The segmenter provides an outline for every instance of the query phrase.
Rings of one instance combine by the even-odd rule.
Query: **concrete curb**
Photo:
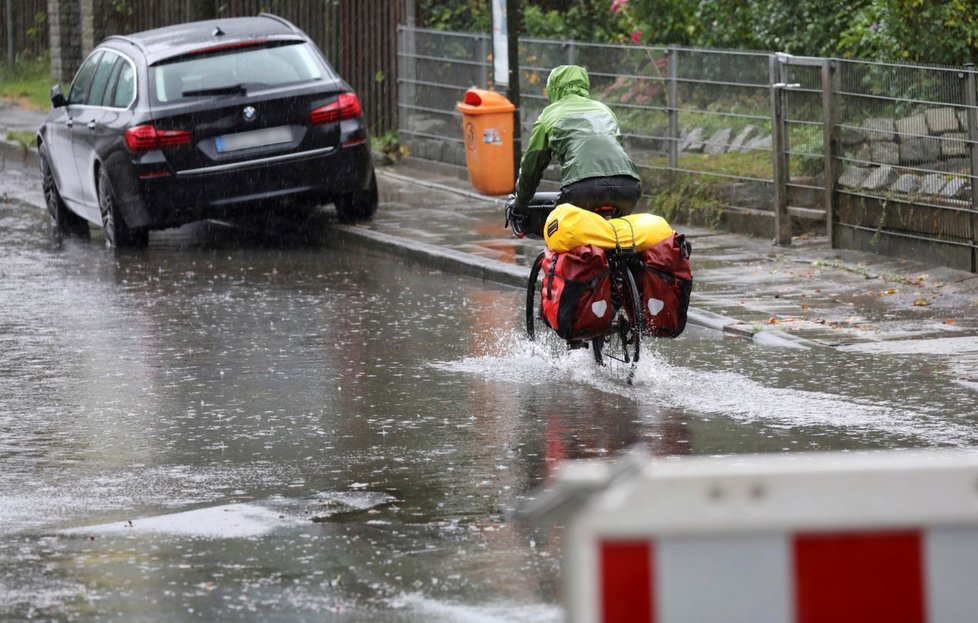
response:
[[[0,161],[17,161],[22,163],[26,166],[31,166],[35,167],[39,166],[39,158],[37,150],[34,146],[26,147],[22,144],[18,142],[8,140],[0,135]]]
[[[525,287],[529,274],[529,268],[480,257],[453,249],[411,240],[379,232],[362,227],[346,225],[336,225],[331,230],[329,235],[333,242],[343,245],[356,246],[362,248],[364,244],[387,253],[419,261],[442,270],[457,272],[485,280],[521,288]]]

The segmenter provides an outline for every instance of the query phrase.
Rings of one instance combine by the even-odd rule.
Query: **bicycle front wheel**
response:
[[[525,306],[526,330],[530,341],[539,340],[547,328],[542,317],[542,282],[543,278],[540,274],[545,252],[541,252],[532,265],[526,288],[526,301]]]
[[[610,328],[605,335],[592,339],[592,348],[595,361],[600,365],[618,364],[632,367],[627,377],[629,382],[639,359],[642,312],[637,284],[632,273],[628,268],[621,267],[621,280],[613,280],[614,296],[621,304],[616,305]]]

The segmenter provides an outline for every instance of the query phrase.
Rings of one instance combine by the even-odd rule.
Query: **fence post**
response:
[[[674,184],[678,167],[679,137],[678,102],[678,49],[670,47],[667,51],[669,76],[668,81],[668,161],[670,184]]]
[[[480,82],[478,86],[486,88],[490,85],[490,77],[492,73],[492,62],[489,61],[489,54],[490,38],[486,36],[479,36],[479,58],[481,63]]]
[[[829,248],[834,248],[834,231],[833,233],[835,191],[838,178],[838,171],[835,157],[838,151],[838,132],[836,128],[836,105],[835,94],[838,90],[837,86],[838,74],[837,67],[831,59],[825,58],[822,63],[821,70],[823,121],[824,182],[824,204],[827,236]]]
[[[978,92],[976,92],[976,83],[975,64],[965,64],[966,78],[966,87],[965,100],[967,107],[968,135],[970,160],[971,212],[970,216],[971,236],[971,273],[978,272],[978,258],[976,258],[976,244],[978,244],[978,204],[978,159]]]
[[[16,67],[16,59],[14,37],[14,9],[12,0],[6,0],[5,6],[7,50],[9,71],[13,72]]]
[[[576,64],[576,43],[573,39],[565,43],[566,51],[566,65],[572,65]]]
[[[784,101],[784,66],[777,54],[769,57],[770,66],[772,131],[773,197],[775,245],[789,245],[791,241],[791,228],[790,217],[787,210],[787,182],[788,178],[785,129],[783,105]]]

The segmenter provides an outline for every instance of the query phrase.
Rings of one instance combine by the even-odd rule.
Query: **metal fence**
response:
[[[927,255],[951,266],[975,271],[977,198],[973,190],[978,168],[978,125],[974,69],[878,63],[751,52],[601,44],[521,38],[519,49],[523,136],[548,101],[544,89],[548,72],[556,65],[570,63],[586,66],[592,81],[591,95],[607,103],[619,118],[625,146],[643,174],[643,186],[654,211],[690,195],[718,208],[718,218],[729,227],[743,226],[787,245],[794,234],[823,227],[835,247],[864,249],[905,256]],[[468,87],[491,87],[491,48],[488,34],[437,31],[401,26],[398,31],[399,134],[415,157],[465,166],[460,114],[454,109]]]

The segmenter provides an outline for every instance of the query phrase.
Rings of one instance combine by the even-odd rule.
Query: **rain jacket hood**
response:
[[[582,67],[574,65],[564,65],[554,68],[550,73],[547,84],[547,92],[550,100],[553,104],[565,96],[572,94],[584,97],[589,97],[589,78],[586,70]]]
[[[522,209],[528,205],[548,165],[553,158],[561,165],[561,187],[584,179],[625,175],[640,179],[637,169],[622,147],[621,136],[616,116],[605,104],[589,98],[589,79],[585,68],[574,65],[563,65],[552,69],[547,82],[547,92],[551,102],[541,113],[533,125],[520,166],[516,187],[516,207]]]

